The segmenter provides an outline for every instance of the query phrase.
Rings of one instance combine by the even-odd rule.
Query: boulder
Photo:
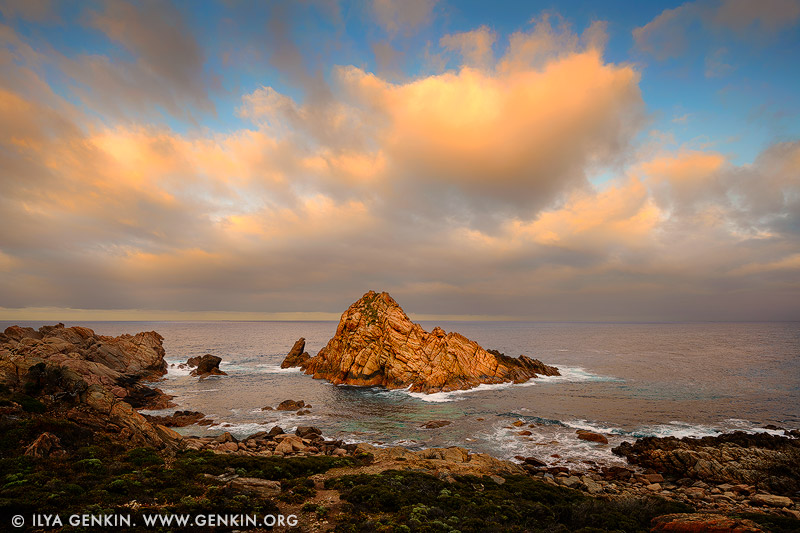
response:
[[[651,474],[643,474],[643,477],[650,483],[660,483],[664,482],[664,479],[662,475],[657,473],[653,473]]]
[[[280,452],[284,454],[292,453],[300,451],[305,451],[307,447],[303,442],[303,441],[300,437],[292,435],[288,435],[279,442],[275,449],[276,452]]]
[[[24,455],[39,458],[49,457],[53,452],[62,450],[59,438],[56,436],[48,432],[44,432],[31,444],[25,450]]]
[[[305,338],[301,338],[297,341],[296,341],[292,348],[282,363],[281,368],[299,367],[306,363],[311,358],[309,354],[304,351],[305,347]]]
[[[281,485],[279,481],[275,481],[258,478],[238,477],[229,482],[228,487],[231,491],[249,496],[253,496],[259,498],[268,498],[273,497],[281,492]]]
[[[294,401],[296,400],[284,400],[277,406],[277,410],[295,411],[305,406],[305,402],[302,400]]]
[[[229,432],[225,432],[220,435],[214,437],[214,441],[218,443],[227,443],[231,442],[236,443],[238,442],[236,438],[232,436]]]
[[[295,434],[301,438],[312,439],[316,438],[321,436],[322,432],[320,429],[312,426],[298,426],[296,429]]]
[[[602,434],[585,430],[577,430],[576,432],[579,439],[604,444],[608,444],[608,439]]]
[[[547,467],[547,463],[538,459],[534,457],[526,457],[523,459],[523,463],[527,465],[533,466],[537,468],[542,468]]]
[[[209,354],[202,355],[191,358],[187,361],[187,365],[194,368],[189,374],[193,376],[206,377],[212,375],[227,375],[225,372],[220,370],[219,366],[222,360],[220,357]]]
[[[300,361],[284,360],[287,366],[298,366],[307,374],[339,384],[370,386],[380,385],[389,388],[408,388],[412,391],[429,393],[473,388],[482,383],[524,382],[539,375],[560,375],[555,367],[545,365],[540,361],[523,356],[516,358],[489,352],[476,343],[457,333],[447,333],[438,327],[429,333],[413,323],[389,294],[369,291],[343,313],[334,336],[316,356]]]
[[[754,504],[762,506],[777,507],[777,508],[790,507],[793,505],[793,501],[789,497],[758,493],[750,496],[750,501]]]
[[[453,422],[446,420],[433,420],[424,423],[419,427],[426,429],[434,429],[443,427],[451,424]]]
[[[267,438],[272,438],[278,435],[284,434],[284,430],[278,426],[275,426],[271,428],[267,434]]]

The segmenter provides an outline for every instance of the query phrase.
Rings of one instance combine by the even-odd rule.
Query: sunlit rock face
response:
[[[117,440],[138,445],[149,445],[161,448],[175,445],[176,435],[161,426],[150,424],[135,408],[161,409],[173,405],[166,394],[139,382],[161,378],[168,370],[161,335],[153,331],[114,337],[98,335],[90,329],[83,327],[65,327],[62,323],[54,326],[44,326],[36,330],[27,327],[11,326],[0,334],[0,385],[18,397],[36,399],[50,416],[59,417],[110,435]],[[6,409],[19,410],[20,406],[13,403]]]
[[[413,323],[393,298],[386,291],[379,294],[369,291],[345,311],[341,318],[335,335],[315,357],[298,361],[291,366],[298,366],[315,378],[328,380],[334,383],[367,386],[381,385],[390,388],[410,388],[411,391],[428,393],[468,389],[483,384],[494,384],[508,382],[520,383],[541,375],[559,375],[558,369],[526,356],[512,358],[495,351],[490,352],[458,333],[448,333],[438,327],[429,333]]]

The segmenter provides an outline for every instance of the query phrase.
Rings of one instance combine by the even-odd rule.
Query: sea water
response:
[[[292,369],[280,369],[281,362],[298,337],[306,337],[306,350],[314,356],[335,332],[337,322],[191,322],[80,322],[105,336],[154,330],[162,334],[170,373],[156,385],[175,397],[176,409],[201,411],[216,422],[213,426],[178,428],[183,434],[206,435],[228,431],[239,438],[278,425],[288,431],[299,425],[316,425],[329,437],[384,446],[401,445],[413,448],[456,445],[504,458],[533,455],[551,464],[578,467],[592,461],[608,464],[622,462],[609,451],[615,444],[643,436],[706,436],[732,430],[767,431],[763,426],[770,424],[789,429],[800,429],[800,323],[644,323],[421,322],[428,332],[437,325],[512,356],[524,354],[560,368],[562,376],[537,378],[523,384],[484,385],[468,391],[426,394],[372,387],[335,386]],[[177,366],[190,357],[207,353],[220,356],[227,375],[200,380]],[[303,400],[312,406],[308,415],[266,409],[286,399]],[[608,436],[609,446],[578,440],[577,429],[600,431]],[[428,420],[449,420],[451,424],[434,430],[420,427]],[[38,328],[42,322],[18,323]],[[3,329],[12,322],[0,323]]]

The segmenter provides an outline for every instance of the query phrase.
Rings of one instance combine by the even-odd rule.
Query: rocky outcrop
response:
[[[133,407],[152,407],[159,408],[169,405],[169,397],[159,390],[148,387],[140,381],[160,378],[166,371],[167,365],[164,359],[163,339],[156,331],[113,337],[98,335],[90,329],[82,327],[65,327],[62,323],[54,326],[44,326],[38,330],[16,326],[8,327],[0,337],[0,382],[12,392],[36,399],[51,415],[55,415],[138,445],[169,446],[173,445],[165,436],[165,432],[147,421]]]
[[[63,451],[58,437],[48,432],[43,432],[37,439],[26,448],[24,455],[37,458],[42,458],[51,456]]]
[[[187,366],[194,369],[190,373],[190,375],[204,378],[213,375],[219,375],[224,376],[228,374],[220,370],[219,366],[222,360],[220,357],[209,354],[204,354],[206,355],[193,357],[187,360]]]
[[[508,461],[498,459],[483,453],[473,453],[462,447],[432,448],[414,451],[401,447],[380,448],[363,442],[355,446],[355,451],[372,455],[370,464],[359,468],[333,469],[321,477],[334,477],[344,474],[364,472],[373,474],[387,470],[419,470],[429,472],[451,482],[455,476],[463,475],[488,476],[525,474],[525,472],[520,466]]]
[[[305,338],[301,337],[293,346],[282,363],[280,368],[285,368],[300,367],[307,363],[312,358],[305,350]]]
[[[457,333],[447,333],[438,327],[429,333],[413,323],[389,294],[370,291],[347,309],[341,318],[335,335],[316,356],[294,363],[284,360],[289,366],[298,366],[306,373],[318,379],[326,379],[334,383],[367,386],[379,385],[389,388],[407,388],[416,392],[432,392],[470,389],[482,383],[491,384],[509,382],[520,383],[541,375],[560,375],[556,368],[525,356],[514,358],[496,352],[491,354],[476,343]]]
[[[65,328],[63,324],[44,326],[38,330],[13,326],[6,329],[0,340],[0,381],[10,386],[18,384],[30,368],[40,363],[71,370],[80,376],[88,385],[97,384],[106,387],[119,397],[127,396],[139,380],[156,380],[166,373],[167,365],[164,359],[163,338],[154,331],[115,337],[97,335],[90,328],[76,327]]]
[[[203,413],[195,411],[184,411],[176,411],[171,415],[165,416],[144,414],[144,417],[153,424],[157,424],[169,427],[183,427],[195,424],[200,425],[212,425],[214,420],[206,419]]]
[[[749,484],[772,493],[793,496],[800,490],[800,439],[766,434],[748,434],[741,431],[714,437],[684,438],[667,437],[663,438],[649,437],[639,439],[633,444],[625,442],[612,450],[615,454],[626,457],[629,462],[680,478],[688,478],[710,483]]]
[[[682,513],[658,516],[653,521],[651,532],[710,533],[755,533],[765,531],[755,523],[750,520],[709,513]]]

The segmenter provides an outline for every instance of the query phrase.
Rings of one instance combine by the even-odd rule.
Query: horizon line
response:
[[[343,313],[325,312],[257,312],[235,311],[191,311],[124,309],[91,309],[43,307],[8,308],[0,306],[0,322],[77,322],[81,321],[96,322],[202,322],[206,321],[225,322],[338,322]],[[570,318],[558,317],[539,317],[516,315],[440,314],[418,313],[406,313],[414,321],[494,322],[524,322],[627,323],[739,323],[800,322],[800,319],[752,319],[748,320],[714,319],[681,319],[662,317],[655,317],[648,319],[635,319],[622,316],[610,316],[602,318],[574,317]]]

